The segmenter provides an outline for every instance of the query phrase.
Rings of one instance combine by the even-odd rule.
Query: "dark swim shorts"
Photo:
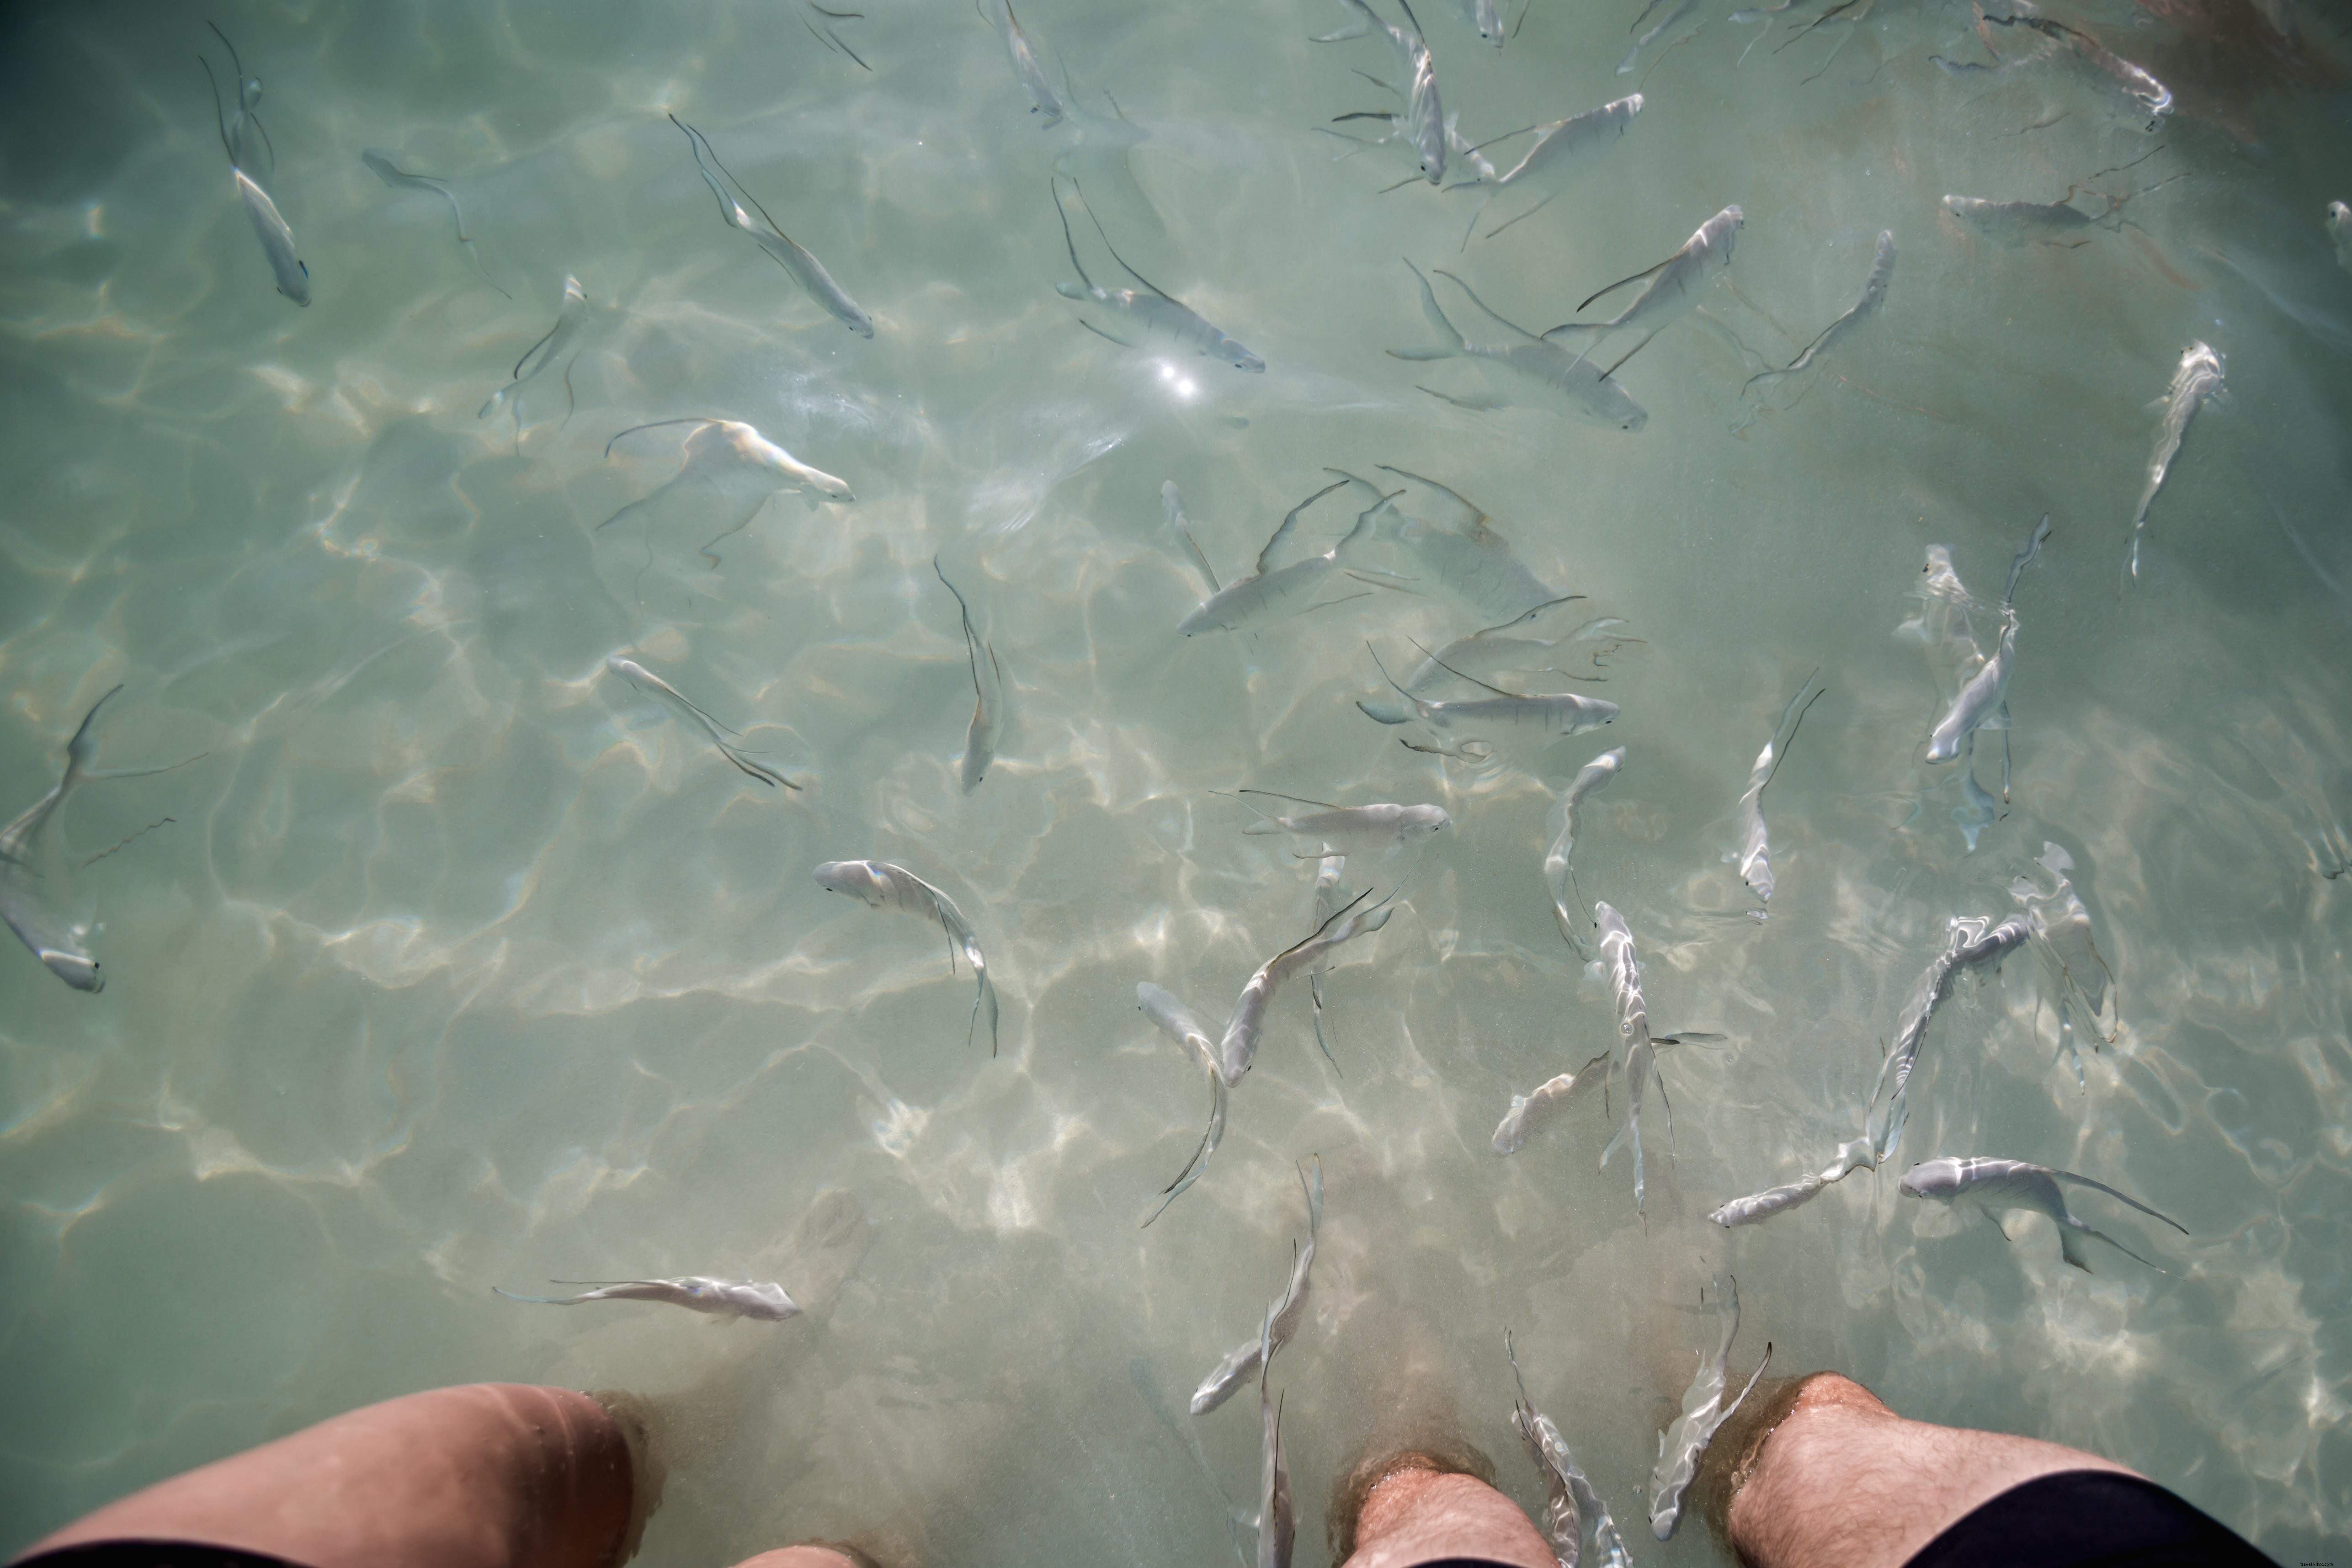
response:
[[[2000,1494],[1956,1521],[1912,1557],[1905,1568],[2273,1568],[2270,1560],[2232,1531],[2162,1487],[2138,1478],[2109,1471],[2082,1470],[2045,1475]]]
[[[280,1558],[228,1547],[165,1541],[118,1541],[90,1542],[60,1548],[16,1564],[15,1568],[303,1568]]]

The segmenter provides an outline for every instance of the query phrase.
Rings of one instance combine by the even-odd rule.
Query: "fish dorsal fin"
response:
[[[959,589],[946,577],[939,556],[935,554],[934,560],[935,573],[956,599],[959,604],[964,635],[967,643],[968,657],[977,696],[981,695],[981,682],[977,661],[980,643],[973,630],[967,602]],[[992,665],[994,662],[992,647],[990,651]]]
[[[608,442],[604,455],[609,458],[613,445],[626,435],[648,429],[688,423],[706,425],[725,423],[712,416],[686,416],[673,419],[651,422],[617,432]]]
[[[1569,594],[1539,603],[1504,622],[1475,631],[1470,635],[1473,639],[1492,635],[1531,622],[1547,611],[1586,597],[1580,594]]]
[[[1270,569],[1271,559],[1278,548],[1293,528],[1298,517],[1308,507],[1328,495],[1353,481],[1349,477],[1343,477],[1315,493],[1288,512],[1259,554],[1255,570],[1257,575],[1263,577]]]
[[[1109,240],[1098,219],[1092,212],[1075,176],[1065,173],[1061,177],[1068,180],[1074,191],[1077,193],[1081,206],[1113,259],[1126,274],[1153,294],[1171,303],[1180,303],[1175,298],[1127,264]],[[1065,215],[1066,237],[1067,226]]]
[[[199,54],[199,61],[205,72],[215,100],[216,127],[223,147],[234,171],[236,167],[236,154],[229,139],[224,109],[218,93],[216,78],[213,74],[208,60]]]
[[[1367,889],[1346,905],[1336,911],[1311,934],[1283,951],[1273,962],[1279,963],[1281,959],[1292,956],[1319,940],[1357,910],[1370,894],[1370,890]]]
[[[718,158],[714,148],[710,148],[706,137],[703,144],[710,152],[712,162],[718,166],[720,172],[759,214],[773,235],[789,245],[795,245],[762,205]]]
[[[1417,642],[1412,644],[1425,654],[1430,660],[1454,675],[1498,696],[1518,700],[1531,700],[1523,694],[1514,693],[1496,687],[1458,670],[1438,658],[1436,654]]]
[[[1475,535],[1491,532],[1489,517],[1480,508],[1447,486],[1424,476],[1390,465],[1378,465],[1380,469],[1438,492],[1448,497],[1459,507],[1465,519],[1457,525],[1462,530]]]
[[[1763,788],[1768,787],[1783,761],[1805,715],[1826,691],[1826,685],[1813,692],[1810,699],[1806,699],[1806,691],[1811,687],[1819,674],[1817,667],[1784,711],[1780,726],[1777,727],[1773,735],[1774,757],[1771,768],[1758,791],[1759,800]],[[1785,728],[1785,739],[1780,732]]]
[[[1385,681],[1412,705],[1415,712],[1421,712],[1425,706],[1422,701],[1395,682],[1386,670],[1375,649],[1368,642],[1366,645]],[[1412,747],[1421,750],[1428,749],[1422,747]]]
[[[1650,277],[1661,271],[1681,254],[1679,250],[1653,267],[1613,283],[1596,292],[1575,308],[1580,312],[1588,308],[1600,298],[1621,288]]]
[[[1347,809],[1331,803],[1309,799],[1291,796],[1279,792],[1251,789],[1244,789],[1234,792],[1241,795],[1263,795],[1270,798],[1318,807],[1327,810],[1338,810]],[[1322,858],[1318,855],[1311,858]]]
[[[1090,277],[1076,256],[1074,240],[1063,202],[1059,193],[1059,182],[1065,175],[1049,175],[1049,189],[1065,233],[1066,246],[1074,269],[1089,290],[1095,287]],[[1076,188],[1073,178],[1073,189]]]
[[[1480,312],[1507,329],[1529,340],[1538,340],[1537,335],[1500,316],[1486,305],[1466,282],[1457,276],[1440,268],[1432,270],[1454,282]]]

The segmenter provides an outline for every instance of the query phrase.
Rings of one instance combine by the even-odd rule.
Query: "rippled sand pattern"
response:
[[[1930,56],[1982,62],[1966,10],[1916,4],[1735,22],[1703,0],[1704,26],[1619,76],[1633,5],[1533,0],[1516,37],[1489,49],[1439,0],[1423,16],[1450,109],[1473,141],[1640,88],[1624,141],[1499,237],[1461,243],[1475,193],[1433,190],[1398,147],[1348,151],[1314,128],[1391,100],[1350,68],[1386,71],[1378,43],[1310,44],[1337,5],[1024,2],[1019,10],[1070,111],[1043,128],[987,24],[956,3],[873,0],[826,49],[800,4],[233,5],[213,16],[265,84],[270,186],[308,265],[313,303],[278,293],[236,200],[183,6],[23,6],[0,55],[0,815],[55,781],[67,737],[120,682],[98,760],[38,846],[40,896],[89,925],[108,985],[68,990],[13,942],[0,951],[0,1552],[126,1490],[361,1402],[483,1377],[630,1390],[655,1402],[672,1474],[644,1560],[708,1563],[792,1539],[882,1529],[937,1561],[1210,1563],[1249,1549],[1259,1428],[1247,1403],[1183,1414],[1191,1388],[1279,1290],[1304,1232],[1294,1162],[1319,1152],[1328,1206],[1308,1318],[1280,1363],[1302,1563],[1322,1562],[1321,1500],[1367,1434],[1455,1417],[1532,1504],[1500,1332],[1621,1520],[1712,1322],[1698,1288],[1719,1267],[1746,1312],[1738,1375],[1769,1340],[1777,1367],[1850,1370],[1906,1413],[2094,1447],[2176,1485],[2284,1562],[2328,1558],[2350,1519],[2347,584],[2342,416],[2352,285],[2320,216],[2344,166],[2340,44],[2322,20],[2294,50],[2248,10],[2056,6],[2179,95],[2155,134],[2056,70],[1958,78]],[[1356,710],[1390,669],[1477,626],[1405,540],[1366,547],[1357,564],[1416,578],[1255,633],[1177,636],[1202,588],[1160,510],[1179,487],[1221,580],[1242,575],[1283,513],[1328,479],[1391,464],[1481,507],[1575,614],[1640,639],[1574,666],[1623,708],[1609,728],[1479,767],[1415,752]],[[1937,1013],[1913,1083],[1901,1161],[2004,1155],[2085,1173],[2179,1218],[2188,1239],[2108,1207],[2094,1222],[2159,1261],[2068,1269],[2047,1221],[1903,1199],[1862,1172],[1790,1216],[1737,1232],[1705,1217],[1718,1203],[1815,1169],[1853,1136],[1905,1002],[1954,915],[2015,913],[2009,884],[2061,846],[2116,983],[2116,1040],[2063,1052],[2052,980],[2021,954]],[[1350,862],[1350,888],[1403,886],[1383,931],[1340,950],[1318,1051],[1303,983],[1277,1001],[1207,1175],[1147,1230],[1139,1222],[1200,1139],[1200,1071],[1135,1009],[1151,980],[1214,1028],[1249,973],[1307,931],[1315,864],[1219,789],[1443,804],[1458,823],[1422,851]],[[1544,407],[1529,385],[1383,351],[1428,344],[1402,257],[1465,277],[1501,315],[1539,331],[1736,201],[1747,223],[1727,277],[1622,373],[1649,415],[1633,434]],[[1667,1048],[1674,1120],[1650,1141],[1645,1227],[1601,1110],[1580,1105],[1507,1160],[1488,1140],[1512,1095],[1608,1049],[1612,1010],[1556,931],[1540,870],[1552,794],[1608,744],[1623,775],[1583,805],[1576,892],[1624,913],[1659,1029],[1706,1030],[1721,1046]],[[1928,544],[1943,543],[1992,642],[2000,580],[2035,518],[2053,537],[2019,587],[2011,800],[1968,853],[1952,771],[1921,762],[1939,676],[1895,627]],[[1057,159],[1127,260],[1268,361],[1263,376],[1083,330],[1049,189]],[[1002,1051],[967,1041],[969,974],[934,929],[826,894],[820,862],[891,860],[946,891],[972,920],[1003,1001]],[[716,1326],[658,1306],[518,1307],[546,1281],[705,1273],[780,1281],[812,1310],[791,1322]],[[870,341],[844,329],[714,208],[674,112],[872,315]],[[1778,887],[1761,925],[1727,855],[1736,800],[1790,693],[1818,667],[1826,694],[1765,797]],[[2192,339],[2228,358],[2151,514],[2138,581],[2117,596],[2158,415],[2147,407]],[[1961,225],[1945,194],[2116,193],[2135,225],[2006,248]],[[733,470],[680,474],[683,425],[749,421],[856,499],[808,504]],[[1011,721],[971,795],[958,787],[972,678],[936,553],[1002,661]],[[1802,376],[1740,392],[1854,301],[1879,232],[1901,256],[1885,305]],[[586,296],[568,388],[554,371],[477,416],[554,318],[565,276]],[[786,794],[739,772],[675,708],[604,671],[625,654],[785,774]],[[480,269],[446,202],[383,184],[363,147],[451,183]],[[1329,548],[1356,507],[1335,496],[1301,520],[1298,555]],[[1645,1563],[1717,1560],[1704,1530],[1635,1543]],[[1997,799],[2000,734],[1984,732],[1977,776]]]

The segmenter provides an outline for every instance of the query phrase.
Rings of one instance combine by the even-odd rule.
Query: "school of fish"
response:
[[[1198,598],[1176,621],[1122,629],[1157,654],[1230,638],[1278,679],[1293,639],[1360,664],[1360,690],[1341,716],[1465,778],[1532,777],[1552,801],[1542,835],[1524,837],[1522,885],[1483,892],[1546,908],[1560,942],[1541,959],[1560,998],[1555,1074],[1498,1102],[1492,1152],[1528,1164],[1557,1145],[1603,1166],[1628,1155],[1631,1222],[1642,1227],[1676,1161],[1671,1089],[1695,1051],[1737,1059],[1724,1033],[1652,1023],[1650,989],[1704,1014],[1713,976],[1681,964],[1654,970],[1655,890],[1611,884],[1591,897],[1577,873],[1653,758],[1608,740],[1608,727],[1645,700],[1616,655],[1675,628],[1631,625],[1539,574],[1475,499],[1476,474],[1418,474],[1349,451],[1336,426],[1328,453],[1301,454],[1246,515],[1209,518],[1219,537],[1265,541],[1220,574],[1172,478],[1159,488],[1155,542]],[[1560,274],[1547,318],[1505,319],[1478,292],[1479,250],[1552,203],[1576,208],[1582,177],[1628,139],[1671,134],[1677,96],[1655,85],[1481,141],[1461,129],[1485,107],[1450,83],[1446,60],[1473,43],[1502,53],[1542,1],[1463,0],[1448,27],[1427,32],[1407,0],[1330,0],[1297,26],[1338,76],[1351,70],[1386,97],[1318,128],[1415,197],[1474,192],[1454,255],[1382,256],[1391,304],[1361,323],[1371,350],[1443,382],[1399,387],[1473,413],[1539,407],[1633,453],[1665,442],[1624,375],[1670,374],[1652,342],[1723,324],[1741,237],[1805,222],[1760,200],[1698,203],[1674,221],[1683,244],[1616,281]],[[1254,1384],[1261,1426],[1257,1563],[1287,1565],[1297,1531],[1276,1373],[1308,1353],[1318,1246],[1327,1257],[1323,1161],[1262,1111],[1248,1074],[1270,1052],[1303,1053],[1310,1031],[1339,1101],[1360,1041],[1339,1027],[1398,982],[1371,955],[1486,805],[1483,798],[1352,800],[1293,775],[1294,797],[1244,778],[1196,806],[1244,851],[1291,867],[1258,889],[1292,933],[1286,945],[1189,997],[1138,957],[1134,1003],[1211,1102],[1192,1155],[1158,1192],[1128,1194],[1138,1228],[1177,1225],[1224,1176],[1213,1158],[1235,1128],[1296,1159],[1307,1214],[1286,1281],[1253,1319],[1219,1324],[1234,1348],[1202,1375],[1189,1413],[1205,1418]],[[1996,561],[1937,544],[1916,581],[1883,584],[1889,632],[1924,650],[1927,671],[1898,662],[1920,695],[1923,727],[1874,741],[1920,768],[1914,818],[1941,795],[1969,853],[2011,800],[2011,690],[2030,703],[2037,619],[2063,612],[2019,586],[2044,549],[2115,550],[2127,589],[2194,515],[2167,503],[2188,468],[2212,459],[2200,416],[2227,402],[2224,353],[2200,340],[2185,345],[2158,402],[2144,473],[2113,475],[2113,516],[2000,518],[2003,537],[2025,539],[1995,601],[1963,582]],[[1876,1085],[1863,1105],[1822,1107],[1854,1132],[1793,1174],[1752,1157],[1759,1191],[1707,1200],[1723,1232],[1780,1221],[1856,1172],[1891,1173],[1917,1100],[1944,1092],[1940,1015],[2015,957],[2034,965],[2080,1083],[2079,1036],[2098,1051],[2117,1040],[2116,988],[2069,852],[2053,843],[2013,883],[2010,906],[1950,909],[1940,943],[1887,956],[1885,976],[1911,989],[1885,1019]],[[1164,265],[1087,186],[1098,164],[1064,157],[1019,209],[1072,276],[1038,280],[1039,294],[1101,353],[1171,356],[1186,375],[1270,375],[1246,277],[1192,280],[1186,302],[1135,268]],[[828,374],[857,382],[863,352],[897,333],[891,301],[854,256],[824,259],[792,236],[811,204],[722,117],[657,110],[681,185],[709,193],[720,220],[680,239],[720,265],[775,268],[777,307],[828,331]],[[708,508],[699,557],[719,571],[771,498],[795,496],[815,527],[845,531],[875,489],[795,456],[739,409],[645,419],[595,434],[604,449],[674,452],[676,469],[587,529],[613,541],[680,506]],[[2079,204],[1943,195],[1944,232],[1880,230],[1860,279],[1837,273],[1845,308],[1773,357],[1740,346],[1726,390],[1741,434],[1898,325],[1896,267],[1965,232],[2006,247],[2095,244],[2151,185]],[[1024,915],[992,867],[943,831],[876,859],[858,843],[795,874],[856,903],[938,925],[950,975],[971,969],[965,1044],[978,1071],[1024,1032],[1023,982],[983,950]],[[936,549],[907,591],[971,684],[969,723],[935,737],[961,796],[1052,789],[1055,758],[1021,750],[1020,694],[1066,676],[1000,618],[988,561],[969,540]],[[1794,919],[1774,896],[1809,871],[1772,833],[1794,808],[1765,798],[1815,707],[1857,677],[1799,664],[1766,669],[1772,693],[1741,730],[1698,737],[1748,781],[1722,800],[1721,883],[1745,927]],[[0,916],[37,962],[78,991],[104,988],[92,932],[52,903],[47,829],[74,792],[188,766],[98,768],[101,719],[119,685],[86,707],[53,786],[0,831]],[[2163,134],[2179,109],[2166,85],[2090,35],[2019,6],[1974,9],[1971,35],[1991,62],[1933,57],[1944,75],[1972,86],[2042,71],[2143,138]],[[709,675],[634,643],[602,654],[603,699],[686,737],[738,789],[780,811],[851,764],[814,750],[792,768],[689,696]],[[254,277],[296,306],[332,312],[341,283],[305,266],[256,78],[216,27],[229,66],[206,65],[227,185],[261,249]],[[2165,1273],[2169,1270],[2076,1217],[2064,1188],[2114,1199],[2180,1232],[2188,1228],[2098,1179],[1995,1152],[1935,1152],[1899,1177],[1900,1195],[2049,1220],[2067,1264],[2091,1271],[2090,1239]],[[513,307],[514,341],[539,332],[469,423],[522,460],[536,421],[579,419],[570,371],[606,301],[568,273],[550,283],[557,308]],[[1762,1377],[1769,1345],[1744,1380],[1730,1373],[1739,1296],[1727,1268],[1702,1292],[1720,1328],[1660,1444],[1644,1506],[1657,1540],[1674,1535],[1713,1436]],[[980,0],[969,48],[1003,79],[1003,108],[1048,131],[1105,137],[1125,116],[1094,110],[1045,35],[1005,0]],[[1546,1500],[1542,1527],[1561,1565],[1633,1559],[1564,1432],[1530,1400],[1507,1330],[1511,1416]],[[605,1282],[529,1303],[651,1302],[774,1323],[803,1314],[782,1282],[692,1276]],[[447,209],[467,264],[503,296],[481,253],[483,201],[397,150],[362,152],[386,201]],[[1629,21],[1622,76],[1649,70],[1704,26],[1771,25],[1802,0],[1718,18],[1706,0],[1653,1]],[[842,69],[871,72],[884,47],[856,12],[809,7],[804,27]],[[1382,629],[1379,607],[1401,601],[1445,606],[1454,634],[1431,647]],[[868,973],[918,945],[903,923],[856,929]],[[2352,207],[2334,203],[2312,229],[2352,271]],[[1978,742],[2001,748],[1998,795],[1979,774]],[[1167,1111],[1186,1139],[1201,1123],[1194,1100]],[[937,1036],[950,1050],[957,1002],[940,997]],[[2126,411],[2157,387],[2100,386]]]

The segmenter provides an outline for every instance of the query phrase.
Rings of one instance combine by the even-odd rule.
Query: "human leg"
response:
[[[17,1563],[27,1565],[54,1552],[110,1542],[199,1542],[257,1553],[310,1568],[387,1568],[426,1562],[442,1568],[612,1568],[625,1560],[643,1522],[636,1505],[639,1475],[624,1422],[585,1394],[522,1385],[474,1385],[427,1391],[369,1406],[157,1484],[100,1509],[36,1543]]]
[[[1344,1559],[1345,1568],[1415,1568],[1419,1565],[1460,1561],[1501,1564],[1510,1568],[1554,1568],[1554,1560],[1538,1531],[1518,1507],[1494,1488],[1492,1464],[1466,1444],[1463,1454],[1442,1457],[1418,1452],[1405,1452],[1360,1463],[1338,1490],[1329,1523],[1334,1559]]]
[[[2140,1552],[2147,1562],[2263,1563],[2259,1554],[2191,1507],[2119,1463],[2041,1439],[1932,1425],[1898,1416],[1861,1385],[1834,1373],[1820,1373],[1766,1390],[1718,1438],[1702,1485],[1709,1515],[1748,1568],[1895,1568],[1980,1563],[2063,1563]]]

